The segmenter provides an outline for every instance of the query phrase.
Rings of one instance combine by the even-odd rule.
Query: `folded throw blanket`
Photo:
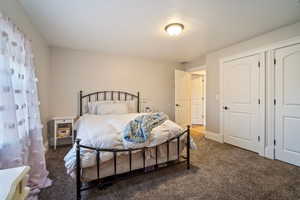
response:
[[[167,119],[168,121],[168,116],[161,112],[159,113],[147,114],[138,116],[127,124],[123,132],[123,138],[128,142],[139,143],[143,143],[147,141],[152,130],[154,128],[160,125],[166,121]]]

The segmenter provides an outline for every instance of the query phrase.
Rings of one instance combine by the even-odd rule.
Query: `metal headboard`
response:
[[[127,101],[137,99],[137,111],[139,114],[140,110],[140,94],[141,93],[137,92],[137,95],[130,93],[122,91],[100,91],[91,93],[84,95],[83,96],[83,91],[80,91],[80,116],[82,116],[83,112],[83,105],[84,101],[82,100],[87,99],[88,101],[89,102],[94,101],[98,101],[102,100],[106,101],[115,100],[122,100]]]

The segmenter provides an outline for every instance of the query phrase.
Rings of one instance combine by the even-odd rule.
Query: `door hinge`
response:
[[[274,99],[274,105],[276,105],[276,99]]]
[[[274,65],[276,65],[276,59],[274,57]]]
[[[259,69],[260,68],[260,64],[261,65],[259,60],[258,65]]]
[[[258,99],[258,103],[259,105],[261,101],[259,100],[261,99]]]
[[[274,146],[276,146],[276,140],[274,140]]]
[[[258,136],[258,142],[260,142],[260,136]]]

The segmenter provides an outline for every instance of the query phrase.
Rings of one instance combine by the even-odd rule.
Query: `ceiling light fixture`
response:
[[[171,23],[173,24],[169,24],[165,27],[165,31],[171,36],[176,36],[182,33],[183,29],[184,29],[184,25],[179,23]]]

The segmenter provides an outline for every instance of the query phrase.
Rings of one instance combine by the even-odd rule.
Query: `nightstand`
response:
[[[25,200],[30,191],[30,188],[26,186],[29,177],[28,172],[29,174],[30,167],[28,166],[24,166],[20,167],[12,168],[0,170],[0,189],[1,187],[0,194],[0,199],[7,200]]]
[[[48,137],[49,145],[56,149],[56,147],[62,145],[66,145],[73,144],[74,142],[74,133],[73,135],[74,119],[76,117],[56,117],[54,118],[48,122]]]

